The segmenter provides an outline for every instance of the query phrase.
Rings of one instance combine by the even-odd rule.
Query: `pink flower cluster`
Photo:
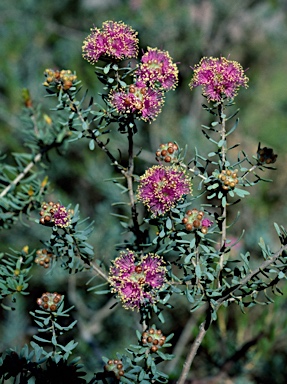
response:
[[[191,182],[190,179],[180,167],[176,166],[168,166],[158,165],[150,168],[140,177],[140,181],[138,189],[138,200],[142,201],[143,203],[153,215],[155,217],[163,215],[176,206],[179,202],[183,200],[184,196],[192,192]]]
[[[113,264],[110,268],[110,275],[109,279],[111,286],[111,291],[117,295],[123,303],[123,307],[127,309],[135,309],[139,310],[142,306],[151,305],[158,301],[158,293],[163,288],[166,281],[166,268],[164,265],[164,260],[158,255],[151,253],[139,258],[136,253],[128,249],[119,253],[121,254],[112,262]]]
[[[223,97],[230,99],[232,99],[236,96],[238,91],[241,86],[247,88],[248,79],[245,75],[242,67],[238,62],[229,60],[224,57],[218,58],[208,57],[210,58],[204,57],[194,68],[194,74],[189,85],[191,89],[198,86],[202,86],[203,90],[203,95],[206,96],[209,101],[221,101]]]
[[[101,57],[110,57],[119,60],[130,58],[136,58],[138,53],[138,43],[137,32],[122,22],[107,21],[102,24],[102,28],[91,28],[91,34],[84,40],[82,49],[84,58],[92,64],[96,63]]]
[[[163,104],[164,104],[164,92],[168,91],[176,87],[178,79],[178,70],[176,64],[174,64],[168,52],[162,51],[155,48],[148,48],[148,52],[144,54],[135,72],[134,84],[131,85],[127,88],[111,92],[110,97],[110,102],[116,109],[118,113],[122,114],[129,113],[133,113],[139,118],[145,121],[151,121],[155,119],[160,112]]]
[[[160,50],[156,48],[152,48],[148,47],[147,49],[148,51],[142,56],[141,61],[135,73],[136,77],[150,86],[154,88],[158,88],[167,91],[176,88],[178,80],[178,70],[177,65],[173,63],[171,58],[168,52]]]
[[[111,92],[110,96],[110,100],[111,104],[115,107],[118,113],[133,113],[137,116],[144,121],[150,121],[154,120],[161,110],[164,100],[163,93],[160,91],[149,87],[144,83],[139,81],[134,84],[130,85],[127,90],[123,90]]]

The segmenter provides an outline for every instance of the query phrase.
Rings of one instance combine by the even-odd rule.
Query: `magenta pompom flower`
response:
[[[161,111],[162,106],[164,103],[164,98],[163,93],[159,90],[153,89],[148,87],[142,82],[139,81],[134,84],[130,85],[127,90],[122,89],[118,91],[112,91],[110,95],[110,102],[116,109],[119,114],[131,113],[135,113],[136,117],[137,117],[144,121],[150,121],[154,120]]]
[[[224,96],[232,100],[237,94],[238,91],[241,86],[247,88],[247,83],[249,79],[245,76],[243,68],[238,62],[229,60],[224,57],[218,58],[208,57],[210,58],[204,57],[194,68],[194,74],[189,85],[191,89],[198,86],[203,86],[203,95],[206,96],[209,101],[220,101]]]
[[[128,249],[119,253],[121,255],[111,262],[114,264],[110,267],[110,275],[109,279],[112,293],[116,293],[122,302],[124,308],[133,310],[135,309],[139,310],[143,306],[155,304],[159,299],[158,295],[159,291],[163,289],[166,281],[166,268],[164,265],[164,260],[156,254],[150,253],[138,260],[136,253]]]
[[[142,201],[143,203],[153,215],[154,217],[163,215],[176,206],[179,202],[183,200],[184,196],[192,192],[191,182],[190,178],[186,175],[184,170],[177,166],[168,166],[158,165],[150,168],[140,178],[140,183],[138,189],[138,200]]]
[[[88,61],[93,64],[99,60],[102,56],[108,56],[120,60],[131,58],[136,58],[138,53],[138,43],[137,32],[122,22],[107,21],[102,24],[102,29],[96,28],[91,28],[91,34],[84,40],[82,49],[84,58]]]
[[[152,48],[148,47],[148,51],[142,56],[141,61],[135,73],[138,79],[144,82],[149,84],[149,86],[162,89],[166,91],[176,88],[178,80],[178,69],[176,65],[172,61],[172,59],[167,51],[162,51],[156,48]]]
[[[71,220],[72,210],[67,210],[64,206],[59,203],[48,202],[50,203],[43,202],[41,208],[40,214],[41,218],[40,219],[40,223],[44,225],[54,225],[60,227],[67,227],[71,224]]]

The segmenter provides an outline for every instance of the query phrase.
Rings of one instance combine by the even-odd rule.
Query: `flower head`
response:
[[[63,297],[62,295],[55,292],[53,293],[47,292],[42,294],[41,298],[38,298],[37,300],[37,304],[43,309],[47,311],[53,312],[56,311],[62,301]]]
[[[190,210],[187,210],[183,219],[182,218],[182,222],[185,226],[185,230],[190,231],[194,230],[196,231],[200,230],[204,235],[208,232],[208,228],[214,223],[208,218],[204,218],[204,213],[203,211],[199,211],[195,208],[194,208]]]
[[[276,162],[278,155],[274,153],[273,149],[265,147],[261,148],[261,144],[259,142],[257,153],[257,159],[260,164],[270,164]]]
[[[140,80],[144,82],[149,84],[150,87],[162,89],[166,91],[176,88],[178,80],[178,70],[177,65],[173,63],[171,58],[168,52],[160,50],[156,48],[152,48],[148,47],[148,51],[142,56],[141,61],[134,75]]]
[[[245,75],[242,67],[238,62],[229,60],[224,57],[218,58],[208,57],[210,58],[205,57],[201,59],[200,63],[195,66],[194,70],[194,74],[189,85],[191,89],[201,85],[203,88],[203,95],[206,96],[209,101],[220,101],[224,95],[227,99],[232,99],[236,96],[240,86],[247,88],[248,79]]]
[[[137,57],[138,51],[138,45],[137,32],[122,22],[107,21],[102,24],[102,29],[96,28],[91,28],[91,34],[87,36],[83,43],[82,52],[83,50],[83,57],[92,64],[96,63],[102,56],[109,56],[115,59],[121,60],[129,58],[133,58]]]
[[[140,178],[140,183],[138,189],[138,197],[153,215],[154,217],[163,215],[178,204],[183,199],[184,195],[188,194],[192,192],[191,183],[190,179],[180,167],[174,166],[168,166],[159,165],[149,168]]]
[[[158,293],[164,286],[166,279],[166,268],[163,259],[157,255],[150,253],[137,260],[137,256],[135,252],[128,249],[119,253],[121,254],[112,262],[113,264],[110,268],[110,283],[112,288],[111,291],[117,294],[126,309],[140,309],[142,306],[151,305],[158,301]]]
[[[110,95],[110,101],[113,106],[117,109],[118,113],[122,114],[127,113],[135,113],[137,117],[144,121],[150,121],[154,120],[161,111],[162,106],[164,101],[163,93],[159,90],[153,89],[147,86],[142,82],[137,82],[134,84],[130,85],[127,90],[122,89],[118,91],[112,91]]]
[[[55,203],[51,202],[47,203],[45,201],[42,205],[40,213],[41,218],[40,219],[40,223],[44,225],[53,225],[61,227],[67,227],[70,225],[71,221],[71,217],[72,211],[67,209],[59,203]]]

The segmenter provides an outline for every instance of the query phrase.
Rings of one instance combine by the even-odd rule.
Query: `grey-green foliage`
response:
[[[205,330],[216,319],[219,308],[235,302],[243,309],[256,304],[260,293],[265,293],[264,303],[270,303],[269,293],[270,287],[275,293],[280,292],[278,285],[286,276],[286,232],[283,227],[275,226],[282,246],[274,253],[261,239],[260,246],[265,260],[257,266],[250,266],[250,252],[241,253],[239,259],[229,259],[230,252],[235,245],[228,245],[225,231],[233,227],[240,216],[238,212],[235,220],[227,224],[226,209],[235,208],[240,201],[248,195],[247,187],[252,187],[263,179],[257,172],[270,168],[255,155],[252,161],[242,150],[235,161],[229,160],[229,155],[239,145],[227,146],[227,137],[237,129],[238,121],[232,122],[238,111],[232,111],[228,117],[225,111],[233,108],[233,103],[223,100],[212,107],[202,106],[214,118],[211,123],[202,127],[204,136],[214,148],[207,155],[196,150],[194,158],[186,163],[184,156],[180,157],[177,165],[191,172],[197,192],[161,217],[152,217],[130,198],[129,193],[134,192],[134,183],[140,180],[130,163],[135,157],[133,150],[134,136],[137,132],[137,115],[132,113],[118,114],[114,107],[110,104],[108,94],[111,90],[127,86],[132,71],[129,66],[121,68],[115,63],[96,68],[96,75],[103,84],[102,105],[83,93],[77,80],[68,90],[60,83],[48,85],[47,90],[50,98],[55,101],[54,115],[45,117],[28,106],[29,115],[27,121],[29,155],[15,155],[15,167],[3,167],[4,175],[2,184],[5,196],[3,207],[3,221],[9,223],[3,228],[10,227],[23,212],[31,219],[31,209],[40,208],[40,203],[46,190],[46,180],[42,178],[42,168],[35,171],[32,179],[29,175],[29,170],[53,149],[63,149],[68,142],[84,141],[91,151],[98,149],[104,153],[115,170],[123,176],[111,178],[115,186],[121,190],[124,200],[119,202],[123,209],[122,213],[113,213],[125,230],[122,242],[117,244],[118,249],[130,248],[140,255],[144,252],[152,252],[165,256],[167,267],[167,283],[159,294],[159,303],[140,308],[140,322],[149,326],[154,315],[159,321],[164,322],[164,311],[171,308],[170,300],[175,297],[186,298],[185,304],[194,312],[205,304],[206,312]],[[109,280],[99,261],[94,259],[94,248],[87,242],[93,231],[92,225],[80,220],[77,205],[67,226],[58,226],[54,223],[44,222],[47,231],[51,231],[50,240],[42,241],[48,252],[52,254],[54,268],[60,265],[70,273],[93,269],[104,279]],[[62,364],[68,366],[67,360],[77,344],[72,340],[66,344],[60,343],[58,335],[71,330],[76,324],[74,320],[68,326],[57,323],[59,318],[68,316],[69,310],[65,310],[63,301],[55,313],[37,309],[32,314],[39,328],[39,333],[49,333],[45,336],[34,335],[35,340],[48,346],[47,350],[32,342],[33,351],[29,352],[26,347],[19,355],[29,364],[36,355],[34,363],[38,365],[44,362],[48,365],[50,361],[58,367]],[[117,355],[123,362],[125,373],[120,380],[124,383],[138,382],[144,384],[154,381],[164,383],[168,381],[168,375],[158,370],[157,364],[171,359],[171,355],[157,350],[153,354],[144,346],[138,333],[138,345],[132,344],[127,350],[129,356]],[[9,255],[1,259],[1,298],[27,292],[33,252],[28,255],[24,250],[16,256]],[[214,220],[208,231],[203,232],[195,226],[191,232],[182,223],[188,208],[201,209]],[[108,143],[113,136],[109,129],[114,125],[128,146],[127,160],[116,152]],[[222,174],[227,171],[236,173],[237,185],[229,188],[223,183]],[[93,380],[106,382],[109,373],[97,372]],[[222,137],[223,124],[231,124]],[[97,291],[100,286],[96,285],[96,293],[107,294],[107,290]],[[9,359],[12,355],[4,354],[3,363]],[[21,175],[20,179],[13,183],[17,174]],[[139,221],[139,210],[144,218]],[[38,360],[42,355],[46,358],[42,361]],[[127,185],[127,180],[132,182],[132,186]],[[6,214],[12,210],[12,217]],[[171,347],[169,343],[162,347]],[[206,202],[200,203],[204,197]],[[40,224],[38,215],[36,222]]]

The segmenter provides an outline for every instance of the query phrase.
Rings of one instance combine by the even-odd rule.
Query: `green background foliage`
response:
[[[142,155],[147,167],[154,163],[154,152],[160,143],[175,140],[183,146],[188,143],[187,159],[194,156],[194,148],[203,146],[200,124],[209,123],[201,108],[202,99],[200,89],[190,92],[188,85],[192,74],[191,67],[203,56],[224,56],[241,63],[250,79],[248,90],[241,91],[236,101],[240,111],[240,124],[233,140],[241,144],[246,152],[255,155],[259,141],[265,146],[272,147],[279,156],[277,163],[278,171],[266,176],[275,179],[273,184],[262,184],[253,189],[251,196],[241,204],[241,222],[233,236],[239,236],[244,227],[246,234],[239,246],[243,252],[249,249],[260,256],[258,244],[260,236],[275,247],[277,243],[273,222],[284,224],[287,216],[285,194],[287,179],[285,170],[286,156],[285,152],[287,116],[286,75],[287,9],[284,1],[174,0],[63,0],[2,0],[0,4],[0,140],[1,153],[23,152],[22,89],[29,88],[34,104],[41,103],[48,116],[51,104],[40,84],[44,81],[43,71],[47,68],[75,70],[85,89],[96,98],[99,87],[93,68],[81,58],[82,42],[92,26],[100,26],[104,20],[121,20],[138,30],[141,48],[150,46],[168,50],[175,62],[179,63],[180,77],[179,87],[173,92],[169,92],[162,112],[154,123],[144,127],[140,137],[136,137],[138,149],[143,148]],[[223,372],[219,382],[230,379],[235,383],[285,383],[287,358],[284,331],[286,327],[286,299],[283,295],[274,305],[248,309],[246,315],[242,315],[239,309],[221,308],[218,315],[219,319],[205,340],[193,367],[195,377],[216,376]],[[73,314],[79,323],[78,351],[90,375],[102,366],[101,356],[115,356],[116,352],[122,352],[134,336],[134,325],[138,319],[136,313],[128,312],[119,306],[111,310],[112,299],[87,292],[86,277],[67,276],[61,269],[48,274],[34,266],[30,296],[21,297],[17,302],[17,313],[0,311],[0,350],[30,341],[35,328],[28,312],[35,309],[35,300],[46,290],[68,292],[67,299],[81,311]],[[119,240],[121,231],[115,218],[109,214],[111,205],[120,199],[120,191],[104,181],[111,172],[103,153],[88,150],[85,144],[70,145],[65,155],[61,157],[54,151],[49,155],[53,159],[47,173],[51,181],[50,196],[66,205],[80,203],[81,217],[90,216],[95,222],[95,230],[91,241],[105,265],[115,254],[114,244]],[[175,334],[175,340],[183,340],[178,344],[183,350],[196,333],[201,313],[191,314],[183,301],[181,311],[167,311],[163,332]],[[34,246],[42,235],[19,223],[11,230],[1,232],[1,251],[7,251],[10,247],[20,249],[27,245]],[[180,373],[181,360],[169,365],[170,373],[175,377]],[[121,136],[116,130],[113,134],[114,148],[121,148]],[[252,345],[245,351],[243,347],[249,341]],[[237,351],[242,352],[237,362]]]

